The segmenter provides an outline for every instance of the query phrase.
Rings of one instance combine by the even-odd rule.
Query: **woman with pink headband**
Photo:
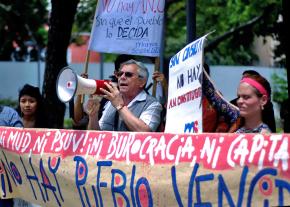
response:
[[[276,129],[271,129],[267,123],[267,113],[273,111],[272,107],[271,98],[271,90],[269,82],[265,78],[260,75],[245,75],[240,82],[237,92],[238,97],[237,104],[239,108],[240,112],[240,116],[243,118],[241,127],[235,133],[270,133]]]

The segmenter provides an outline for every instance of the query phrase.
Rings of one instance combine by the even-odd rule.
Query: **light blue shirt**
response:
[[[23,125],[21,119],[18,114],[13,108],[5,106],[0,106],[0,126],[15,127],[23,127]]]
[[[149,95],[144,91],[142,91],[128,104],[128,108],[135,116],[141,120],[150,127],[150,128],[153,133],[158,127],[160,123],[161,119],[161,115],[162,107],[160,103],[153,97]],[[101,130],[112,131],[128,131],[128,130],[123,120],[119,116],[118,123],[118,127],[114,126],[114,121],[115,113],[118,113],[114,107],[112,105],[110,101],[108,101],[104,108],[103,114],[99,122],[99,123]]]

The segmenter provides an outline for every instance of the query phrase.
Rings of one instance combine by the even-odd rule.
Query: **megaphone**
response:
[[[94,94],[99,95],[103,93],[99,89],[101,88],[106,88],[105,83],[106,82],[111,82],[108,80],[96,80],[83,78],[75,73],[70,67],[64,67],[60,72],[57,78],[56,85],[57,95],[61,102],[69,102],[75,95],[84,94]]]

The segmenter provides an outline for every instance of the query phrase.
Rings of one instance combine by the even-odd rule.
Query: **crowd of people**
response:
[[[41,94],[39,88],[28,84],[25,84],[19,91],[18,101],[18,105],[16,110],[10,107],[6,106],[0,106],[0,126],[14,127],[35,128],[47,128],[46,120],[45,115],[45,111],[43,107],[43,103]],[[38,207],[38,205],[30,203],[24,200],[17,198],[13,199],[0,199],[0,206],[11,207],[21,207],[25,206],[30,207]]]
[[[162,87],[164,98],[158,101],[146,93],[144,89],[148,78],[148,71],[141,62],[130,60],[121,64],[120,71],[115,70],[115,75],[118,81],[117,85],[112,83],[106,83],[106,89],[101,89],[104,94],[102,100],[106,100],[105,105],[97,98],[91,97],[85,106],[85,113],[80,102],[80,97],[78,97],[75,106],[75,119],[76,126],[81,123],[82,117],[87,117],[85,122],[86,129],[93,130],[128,131],[163,131],[165,127],[159,127],[166,121],[164,113],[166,108],[167,90],[167,82],[165,76],[159,72],[154,72],[153,76],[153,80],[159,82]],[[237,98],[229,102],[223,99],[221,94],[213,86],[209,77],[209,68],[205,63],[202,104],[203,102],[203,132],[220,132],[243,133],[265,133],[276,132],[276,127],[273,106],[271,99],[271,88],[269,82],[261,75],[255,71],[249,70],[244,72],[237,90]]]
[[[246,70],[243,74],[237,89],[237,97],[229,102],[223,99],[221,94],[217,91],[209,80],[209,76],[206,70],[204,71],[203,86],[203,92],[205,99],[207,99],[209,103],[203,107],[204,114],[203,117],[207,118],[211,112],[207,109],[209,104],[218,115],[216,117],[211,117],[211,120],[217,120],[215,121],[209,122],[209,119],[204,121],[204,132],[220,132],[243,133],[253,133],[276,132],[276,127],[273,106],[271,99],[271,90],[270,83],[262,76],[258,72],[251,70]],[[208,127],[209,123],[215,126]],[[222,122],[218,122],[221,118]]]
[[[115,69],[114,73],[111,77],[112,81],[104,84],[106,87],[101,89],[102,95],[98,97],[92,96],[84,103],[82,95],[78,95],[75,99],[74,108],[73,125],[74,129],[102,130],[111,131],[162,132],[166,121],[166,103],[168,95],[167,83],[166,78],[162,72],[155,71],[152,76],[154,81],[158,82],[161,91],[162,97],[158,99],[149,94],[146,86],[148,81],[149,73],[146,67],[142,62],[135,60],[133,56],[120,55],[115,63]],[[224,99],[219,91],[215,89],[209,77],[209,67],[205,63],[203,78],[203,94],[202,98],[203,112],[203,132],[255,133],[265,133],[267,134],[276,132],[276,127],[274,115],[273,105],[271,101],[271,88],[269,82],[261,75],[255,71],[249,70],[245,71],[242,76],[237,89],[237,98],[229,102]],[[7,106],[0,106],[0,126],[32,128],[47,128],[46,117],[41,94],[39,88],[26,84],[19,92],[18,105],[16,110]],[[289,121],[289,100],[286,101],[281,111],[281,118]],[[8,199],[4,200],[0,199],[0,206],[13,206],[13,199]],[[284,123],[285,132],[289,132],[289,123]],[[26,202],[20,199],[14,199],[14,203]],[[87,74],[82,74],[83,77],[88,78]]]
[[[91,95],[84,105],[82,95],[77,95],[74,103],[73,124],[73,128],[77,129],[121,131],[145,131],[152,132],[156,131],[163,132],[166,120],[166,103],[168,95],[167,81],[165,75],[159,71],[155,71],[152,75],[153,81],[156,81],[159,92],[154,97],[148,93],[146,87],[149,75],[148,70],[143,63],[134,59],[134,56],[128,55],[119,55],[115,62],[115,70],[111,77],[112,81],[104,84],[107,86],[101,90],[103,95],[97,97]],[[222,94],[214,88],[209,76],[210,72],[208,65],[204,63],[203,88],[202,104],[203,106],[203,132],[228,132],[232,133],[263,132],[276,132],[276,127],[273,106],[271,99],[271,88],[269,82],[261,75],[257,72],[252,70],[246,70],[243,74],[239,85],[237,89],[237,98],[229,102],[223,99]],[[48,127],[45,117],[46,115],[43,106],[41,94],[39,88],[26,84],[19,92],[17,112],[21,118],[24,127],[29,128],[44,128]],[[281,112],[281,119],[287,118],[287,107],[283,106]],[[83,78],[88,78],[88,74],[82,74]]]

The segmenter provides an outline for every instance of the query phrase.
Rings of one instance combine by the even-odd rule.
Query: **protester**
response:
[[[148,70],[142,63],[134,60],[130,60],[122,63],[118,75],[118,87],[113,84],[104,83],[108,89],[100,89],[104,93],[103,97],[109,100],[105,107],[103,114],[100,120],[97,119],[97,115],[99,110],[99,104],[90,99],[87,105],[89,117],[88,129],[115,131],[139,131],[143,132],[156,131],[160,123],[162,107],[160,103],[153,97],[149,95],[144,91],[148,78]]]
[[[25,84],[21,90],[19,91],[18,104],[18,105],[17,109],[18,113],[22,119],[23,124],[25,128],[47,128],[48,126],[45,111],[43,107],[43,101],[39,88],[28,84]]]
[[[88,125],[89,118],[83,107],[83,102],[82,104],[83,98],[83,94],[82,96],[81,94],[77,96],[76,99],[74,106],[73,129],[79,129],[83,130],[87,128],[87,123]],[[112,82],[117,82],[117,74],[119,70],[121,63],[122,63],[133,58],[135,56],[122,54],[120,56],[119,54],[114,62],[114,67],[115,65],[114,73],[108,78],[110,78]],[[100,109],[98,113],[98,117],[99,119],[101,118],[104,107],[108,100],[100,97],[101,98],[100,105]],[[88,74],[86,73],[84,73],[80,75],[84,78],[88,78]]]
[[[18,114],[13,108],[6,106],[1,106],[0,104],[0,126],[15,127],[23,127],[23,125],[21,119]]]
[[[49,126],[48,125],[46,121],[46,116],[44,112],[43,103],[39,88],[28,84],[25,84],[21,90],[19,91],[18,104],[17,110],[22,120],[24,128],[46,128]],[[38,207],[38,205],[30,203],[24,200],[17,198],[15,199],[14,200],[14,207]]]
[[[267,115],[267,124],[270,128],[273,133],[277,132],[276,131],[276,126],[274,112],[273,106],[272,102],[269,102],[269,105]],[[257,71],[253,70],[245,70],[242,75],[242,78],[246,76],[252,75],[261,76]],[[238,98],[236,98],[230,101],[230,102],[235,105],[237,106],[237,102]],[[267,80],[265,83],[267,86],[268,89],[269,87],[271,91],[270,83]]]
[[[235,133],[269,133],[276,130],[268,125],[269,121],[269,114],[273,110],[271,102],[271,90],[269,82],[265,78],[260,75],[244,75],[238,87],[237,93],[238,97],[237,104],[239,108],[240,112],[240,116],[242,117],[242,122],[240,128]]]
[[[7,106],[1,106],[0,104],[0,126],[9,127],[23,127],[23,125],[21,119],[18,114],[14,109]],[[0,207],[13,207],[13,199],[1,199],[0,197]]]
[[[245,70],[242,74],[242,78],[247,75],[260,75],[257,71],[253,70]],[[234,98],[234,99],[229,102],[233,104],[236,106],[237,106],[237,99],[239,98]]]

